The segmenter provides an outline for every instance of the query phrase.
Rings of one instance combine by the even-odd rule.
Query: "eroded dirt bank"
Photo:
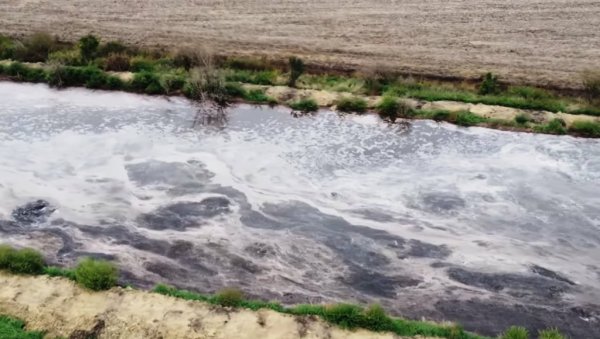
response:
[[[391,334],[379,334],[361,330],[352,332],[333,327],[319,320],[282,314],[268,310],[254,311],[235,309],[228,309],[198,302],[192,302],[141,291],[117,288],[104,292],[89,292],[62,278],[16,276],[0,273],[0,313],[20,318],[27,322],[28,329],[48,331],[49,337],[57,336],[70,337],[74,336],[85,337],[96,335],[101,338],[234,338],[399,338]]]

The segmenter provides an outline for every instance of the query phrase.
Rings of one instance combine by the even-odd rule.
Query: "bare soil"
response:
[[[146,0],[100,1],[68,0],[0,0],[0,33],[18,35],[41,31],[51,32],[66,40],[74,40],[84,34],[93,33],[108,39],[119,39],[138,45],[172,47],[203,44],[222,54],[259,55],[280,58],[293,54],[301,56],[315,64],[328,67],[358,69],[388,66],[405,73],[469,78],[478,77],[482,72],[493,71],[507,81],[577,88],[582,70],[600,69],[600,2],[593,0],[510,0],[502,1],[480,0],[361,0],[345,1],[323,0],[255,0],[234,1]]]

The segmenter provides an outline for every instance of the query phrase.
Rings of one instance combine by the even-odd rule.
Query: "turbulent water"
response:
[[[147,287],[160,281],[204,292],[235,285],[255,297],[280,300],[285,303],[349,301],[381,303],[393,313],[413,317],[460,321],[469,329],[493,334],[509,325],[521,324],[533,329],[557,325],[576,338],[600,337],[600,141],[594,140],[504,132],[478,128],[463,128],[426,121],[390,125],[373,116],[341,116],[325,110],[313,116],[293,117],[288,109],[236,106],[217,116],[180,98],[170,99],[76,89],[58,91],[39,85],[0,83],[0,230],[3,242],[39,248],[55,263],[69,265],[86,255],[118,261],[125,281]]]

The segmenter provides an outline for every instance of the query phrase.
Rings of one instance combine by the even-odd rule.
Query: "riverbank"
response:
[[[317,73],[304,73],[309,68],[302,59],[291,57],[289,66],[263,59],[228,57],[218,58],[201,48],[189,48],[171,52],[160,50],[145,50],[113,41],[102,43],[94,36],[90,35],[81,38],[78,44],[66,43],[41,33],[20,40],[0,36],[0,58],[11,58],[16,60],[0,60],[0,75],[14,81],[44,82],[56,87],[83,86],[94,89],[122,90],[153,95],[184,95],[194,100],[215,100],[221,103],[234,100],[257,104],[284,105],[298,109],[304,113],[314,111],[319,107],[330,107],[346,113],[362,114],[368,111],[375,111],[391,122],[401,119],[430,119],[449,122],[464,126],[479,126],[509,130],[553,134],[569,134],[582,137],[600,137],[600,108],[597,96],[600,75],[590,71],[581,79],[584,89],[577,94],[556,92],[540,88],[505,84],[496,74],[488,73],[478,82],[442,82],[403,76],[395,70],[387,68],[374,68],[349,75],[333,75],[325,69]]]
[[[502,130],[550,134],[569,134],[574,136],[595,138],[600,137],[600,116],[566,113],[560,111],[534,110],[479,103],[445,100],[430,101],[408,97],[404,98],[386,95],[361,95],[353,92],[306,88],[296,88],[278,85],[265,85],[243,82],[234,82],[226,88],[233,101],[256,104],[281,105],[294,107],[299,103],[308,102],[310,108],[297,113],[310,113],[318,108],[329,108],[346,113],[362,114],[366,112],[377,113],[392,122],[399,122],[412,119],[429,119],[448,122],[463,126],[478,126]],[[68,82],[68,86],[80,86],[110,90],[121,90],[138,92],[152,86],[152,82],[157,80],[147,79],[142,88],[134,84],[139,73],[127,72],[104,72],[80,66],[72,69],[80,74],[73,80]],[[40,63],[20,63],[7,60],[0,60],[0,80],[52,83],[50,66]],[[362,102],[364,107],[357,111],[352,108],[342,111],[339,104],[343,100],[352,100]],[[386,111],[382,103],[391,99],[395,104],[392,112]],[[176,88],[162,95],[185,95],[182,88]],[[96,85],[89,82],[101,77],[101,83]],[[149,89],[148,94],[158,94],[155,89]],[[181,83],[187,81],[182,75]]]
[[[357,339],[376,338],[399,338],[389,333],[377,333],[360,330],[349,331],[330,325],[315,317],[303,317],[288,315],[265,309],[254,311],[236,308],[216,306],[201,302],[193,302],[138,290],[117,288],[102,292],[93,292],[82,288],[67,279],[42,276],[17,276],[0,272],[0,314],[15,317],[25,321],[29,330],[45,332],[47,338],[61,337],[80,338],[186,338],[349,338]]]

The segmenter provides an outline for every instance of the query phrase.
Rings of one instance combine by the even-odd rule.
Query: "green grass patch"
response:
[[[74,271],[76,281],[83,286],[94,291],[107,290],[115,286],[118,279],[118,270],[113,264],[107,261],[87,258],[80,262]]]
[[[72,269],[63,268],[54,266],[49,266],[44,268],[43,273],[49,276],[54,277],[62,277],[66,278],[70,280],[76,281],[76,275],[74,270]]]
[[[366,100],[360,97],[355,96],[353,97],[346,97],[342,98],[337,101],[336,106],[339,111],[345,112],[360,113],[364,113],[367,109],[367,104]]]
[[[453,123],[458,125],[467,127],[470,126],[474,126],[485,123],[490,122],[490,119],[485,118],[472,113],[468,111],[464,111],[452,112],[444,110],[420,110],[416,112],[416,116],[426,119],[431,119],[437,121],[445,121]]]
[[[306,99],[301,99],[290,103],[289,105],[293,110],[307,113],[308,112],[314,112],[318,111],[319,107],[317,103],[314,99],[310,98],[304,98]]]
[[[264,103],[268,103],[272,101],[272,100],[273,99],[266,95],[264,91],[259,89],[255,89],[247,91],[244,97],[245,100],[250,102],[259,104]]]
[[[544,124],[540,125],[534,127],[534,131],[540,133],[549,134],[562,135],[567,133],[567,131],[565,122],[561,119],[554,119]]]
[[[276,85],[279,76],[279,72],[275,70],[269,70],[257,71],[249,70],[227,69],[225,72],[225,80],[231,82],[237,82],[253,84],[262,85]]]
[[[40,339],[44,338],[44,334],[42,332],[32,331],[25,331],[25,323],[22,321],[11,317],[0,315],[0,338],[5,339]]]
[[[574,121],[568,129],[569,133],[580,136],[589,137],[593,137],[597,138],[600,137],[600,122],[590,121]]]
[[[529,339],[529,335],[528,330],[522,327],[514,326],[512,327],[511,327],[503,333],[500,337],[500,339]]]
[[[545,330],[539,331],[539,335],[538,338],[541,339],[567,339],[567,337],[565,336],[556,329],[547,329]]]

